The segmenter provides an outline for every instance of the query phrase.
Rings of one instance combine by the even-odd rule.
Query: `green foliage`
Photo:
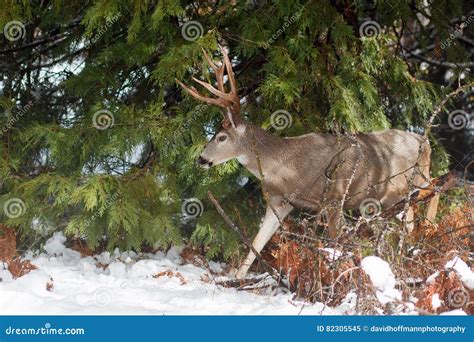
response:
[[[421,79],[419,71],[402,59],[394,46],[398,39],[390,28],[395,22],[415,20],[410,1],[399,1],[395,9],[386,1],[381,1],[375,15],[367,1],[357,1],[343,9],[339,2],[325,1],[194,2],[171,0],[121,1],[97,0],[89,3],[55,1],[48,5],[35,1],[1,2],[0,27],[15,19],[26,24],[25,39],[1,42],[5,66],[0,97],[0,118],[7,129],[2,134],[0,148],[1,204],[18,197],[25,203],[24,213],[18,217],[2,216],[2,221],[18,228],[24,237],[39,233],[33,228],[39,223],[52,229],[64,229],[68,235],[87,238],[91,246],[97,246],[105,236],[110,247],[139,248],[145,243],[166,248],[187,241],[206,247],[208,256],[229,258],[238,254],[241,245],[237,236],[230,231],[207,199],[207,191],[211,191],[220,199],[232,218],[251,235],[255,233],[262,205],[258,183],[243,180],[250,175],[235,161],[205,172],[196,167],[195,160],[208,137],[213,134],[220,120],[219,109],[200,105],[177,88],[175,78],[187,82],[205,67],[201,50],[215,52],[219,42],[229,47],[240,85],[248,98],[244,111],[249,120],[267,127],[271,113],[279,109],[291,111],[294,124],[281,134],[291,136],[315,131],[332,132],[380,130],[386,128],[422,127],[442,94],[439,87]],[[204,212],[196,220],[184,221],[180,206],[186,198],[197,198],[203,202]],[[359,25],[371,12],[384,30],[376,37],[359,37]],[[195,40],[183,39],[182,24],[197,20],[202,27],[201,37]],[[434,154],[435,169],[446,170],[447,154],[435,143]],[[103,111],[114,122],[106,129],[97,129],[97,113]],[[464,58],[467,52],[454,45],[447,53]],[[435,13],[436,25],[442,28],[446,21]],[[459,14],[461,6],[447,7],[452,15]],[[42,42],[21,48],[46,37],[48,44]],[[206,69],[203,77],[212,77]],[[12,125],[8,124],[12,117],[17,118]],[[31,90],[40,91],[36,98]]]

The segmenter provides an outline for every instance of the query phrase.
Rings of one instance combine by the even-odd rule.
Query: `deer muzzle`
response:
[[[213,164],[214,163],[206,159],[201,156],[197,159],[197,164],[203,168],[207,169],[211,167],[212,167]]]

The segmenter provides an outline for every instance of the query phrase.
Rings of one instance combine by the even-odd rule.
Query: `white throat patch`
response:
[[[248,162],[249,161],[247,156],[243,155],[241,155],[237,157],[237,159],[242,165],[246,165]]]

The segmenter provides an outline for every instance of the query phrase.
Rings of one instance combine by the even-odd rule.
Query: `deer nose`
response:
[[[197,164],[200,166],[210,166],[208,167],[212,166],[212,162],[210,162],[204,158],[200,156],[197,160]]]
[[[206,164],[207,162],[205,159],[200,156],[199,157],[197,160],[197,164],[200,165]]]

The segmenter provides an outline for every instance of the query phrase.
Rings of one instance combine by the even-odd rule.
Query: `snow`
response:
[[[465,286],[471,290],[474,290],[474,273],[469,267],[463,260],[456,256],[456,257],[446,263],[445,268],[447,270],[451,269],[455,270],[460,279],[464,284]]]
[[[44,250],[49,254],[53,255],[56,254],[60,254],[65,251],[64,244],[66,242],[66,238],[62,233],[58,232],[56,232],[51,239],[48,239],[44,246]]]
[[[426,284],[430,285],[434,283],[436,280],[436,279],[439,275],[439,271],[436,271],[436,272],[429,276],[426,281]]]
[[[0,263],[0,313],[4,315],[27,314],[168,314],[182,314],[191,315],[206,314],[213,315],[230,314],[253,315],[324,315],[343,314],[354,307],[355,298],[350,296],[340,307],[330,308],[321,303],[311,304],[292,300],[293,294],[281,292],[274,294],[260,294],[217,286],[212,281],[215,277],[205,269],[189,264],[181,265],[180,249],[172,248],[166,253],[159,252],[155,254],[139,254],[132,252],[121,252],[117,249],[112,253],[107,252],[94,256],[82,257],[79,253],[63,246],[66,240],[62,233],[56,233],[46,243],[44,247],[46,253],[36,254],[28,253],[27,258],[39,268],[22,277],[14,280],[4,264]],[[174,276],[165,275],[154,279],[153,275],[165,271],[172,271]],[[211,263],[211,270],[221,270],[221,264]],[[205,282],[200,278],[206,275],[210,278],[211,282]],[[52,283],[53,287],[48,292],[47,283]],[[182,284],[178,271],[186,283]]]
[[[330,248],[320,248],[318,249],[329,254],[327,255],[329,259],[329,260],[334,261],[339,259],[343,254],[342,252],[336,249]],[[350,255],[349,253],[348,255]]]
[[[435,293],[432,297],[432,302],[431,304],[433,309],[436,310],[442,306],[442,302],[438,293]]]
[[[449,315],[462,316],[466,316],[467,314],[466,312],[461,309],[458,309],[454,310],[441,313],[440,315]]]
[[[401,301],[401,292],[395,289],[396,282],[395,277],[388,263],[380,258],[375,256],[367,256],[361,262],[361,266],[364,271],[369,277],[376,290],[376,294],[377,298],[381,304],[386,304],[395,301]]]
[[[208,269],[182,263],[180,248],[171,248],[168,252],[146,253],[116,250],[84,257],[78,252],[65,247],[66,239],[62,233],[56,233],[45,243],[43,252],[27,252],[25,257],[39,268],[17,279],[13,279],[5,263],[0,263],[0,314],[9,315],[113,314],[178,315],[334,315],[360,314],[357,310],[359,300],[355,292],[349,292],[338,307],[329,307],[322,303],[309,303],[293,299],[295,295],[279,289],[255,290],[245,291],[216,285],[216,281],[230,279],[222,275],[215,275],[223,270],[225,265],[210,261]],[[378,301],[383,305],[390,303],[397,304],[390,314],[417,314],[415,306],[417,299],[413,297],[408,302],[402,303],[401,292],[396,289],[396,279],[388,263],[377,256],[368,256],[361,260],[361,267],[371,280]],[[446,264],[445,268],[455,270],[466,286],[472,289],[473,273],[461,259],[455,258]],[[329,259],[334,260],[342,256],[342,252],[327,248]],[[434,294],[431,304],[435,310],[443,305],[439,295]],[[463,310],[454,310],[443,314],[466,315]],[[383,307],[374,307],[375,313],[385,314]],[[427,283],[437,277],[438,272],[429,277]]]

